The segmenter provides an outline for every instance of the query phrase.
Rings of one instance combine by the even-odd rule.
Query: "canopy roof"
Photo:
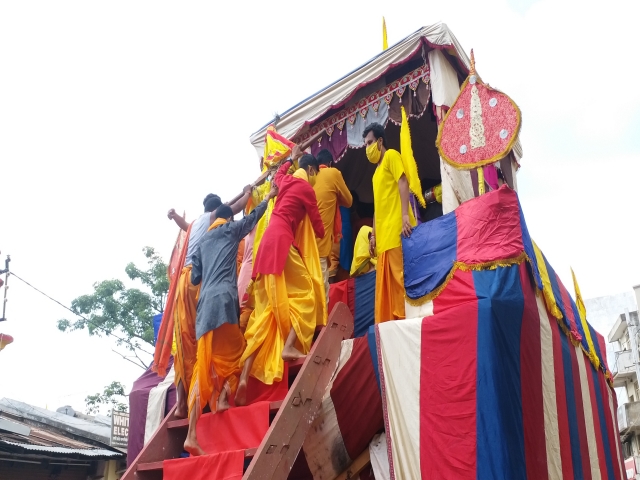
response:
[[[281,114],[277,123],[277,130],[279,134],[291,139],[300,133],[306,127],[314,123],[330,110],[344,105],[363,87],[379,79],[393,68],[409,60],[424,46],[434,49],[442,49],[457,59],[460,67],[467,73],[469,68],[469,59],[453,34],[445,23],[438,23],[420,29],[393,46],[382,52],[358,68],[317,93],[308,98]],[[267,128],[273,121],[271,121],[249,137],[260,156],[263,152],[265,135]]]

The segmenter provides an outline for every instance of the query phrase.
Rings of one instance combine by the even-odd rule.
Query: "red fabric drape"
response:
[[[209,454],[219,453],[227,451],[241,450],[258,447],[269,427],[269,402],[260,402],[244,407],[232,408],[221,413],[210,413],[202,415],[197,424],[197,432],[198,440],[203,450]]]
[[[167,460],[163,461],[163,480],[242,480],[244,461],[244,450],[234,451],[195,457]]]

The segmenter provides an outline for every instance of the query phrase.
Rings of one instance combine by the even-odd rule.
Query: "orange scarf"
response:
[[[334,243],[339,243],[342,238],[342,229],[341,214],[339,205],[336,205],[336,210],[334,220],[334,226],[333,231],[334,239]],[[320,165],[320,169],[329,168],[325,165]]]
[[[215,223],[211,224],[208,230],[209,231],[210,231],[228,222],[227,221],[226,219],[221,219],[217,218],[214,222]]]

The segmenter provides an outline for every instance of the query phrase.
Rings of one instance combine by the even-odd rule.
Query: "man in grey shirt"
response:
[[[197,354],[188,399],[189,430],[184,446],[185,450],[195,456],[205,453],[197,442],[196,424],[207,402],[213,412],[229,409],[229,397],[237,387],[240,368],[239,362],[245,347],[244,337],[239,327],[239,303],[237,285],[237,254],[240,241],[251,232],[265,212],[269,201],[277,192],[273,187],[264,200],[248,215],[238,221],[233,221],[233,212],[229,206],[223,205],[216,210],[216,220],[202,237],[192,260],[191,283],[200,286],[196,317]]]
[[[191,382],[196,353],[196,346],[195,323],[198,289],[191,282],[192,257],[195,253],[201,239],[216,219],[215,212],[222,203],[218,195],[208,194],[203,201],[205,212],[193,222],[189,224],[172,209],[168,212],[168,217],[174,221],[181,229],[187,232],[187,241],[184,247],[186,254],[184,264],[180,266],[181,270],[178,276],[172,283],[170,291],[173,295],[171,306],[167,309],[166,316],[173,315],[176,350],[174,358],[175,382],[177,395],[175,417],[180,418],[186,418],[188,413],[187,398]],[[230,206],[235,215],[244,209],[248,201],[251,190],[251,186],[246,186],[243,191],[243,196]],[[158,361],[160,357],[156,355],[153,361]]]

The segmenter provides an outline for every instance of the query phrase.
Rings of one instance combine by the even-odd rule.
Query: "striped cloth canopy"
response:
[[[517,479],[622,479],[622,457],[616,418],[617,404],[615,395],[602,370],[597,370],[579,345],[574,345],[557,320],[549,314],[542,296],[537,294],[527,263],[521,263],[488,270],[457,270],[443,291],[433,302],[434,315],[426,318],[384,323],[376,327],[380,375],[384,400],[386,429],[390,446],[391,468],[396,478]]]
[[[390,478],[523,479],[625,479],[617,421],[617,400],[604,359],[603,339],[579,314],[573,299],[529,235],[515,191],[503,188],[463,204],[454,212],[417,227],[411,237],[403,241],[407,300],[416,304],[432,303],[432,316],[371,326],[376,352],[374,361],[381,388],[390,464]]]

